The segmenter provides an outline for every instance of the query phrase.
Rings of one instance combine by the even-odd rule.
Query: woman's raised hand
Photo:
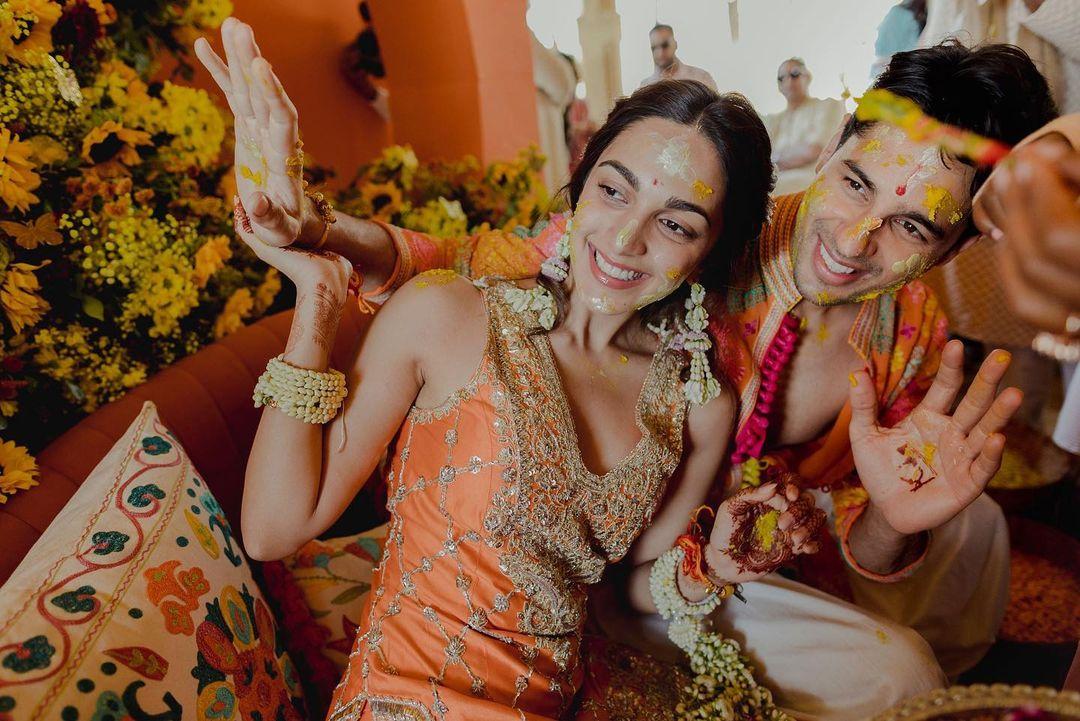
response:
[[[742,583],[758,579],[770,573],[795,555],[818,552],[818,544],[814,539],[825,518],[824,512],[816,508],[812,496],[787,479],[766,483],[756,488],[747,488],[727,499],[718,507],[709,543],[704,552],[707,571],[716,583]]]
[[[234,117],[235,139],[235,173],[238,192],[247,211],[254,234],[261,241],[269,246],[312,245],[322,230],[323,222],[305,198],[302,176],[303,156],[300,145],[297,111],[268,62],[261,55],[250,26],[230,16],[221,26],[221,35],[227,61],[223,61],[204,37],[196,41],[194,47],[196,55],[225,95]]]

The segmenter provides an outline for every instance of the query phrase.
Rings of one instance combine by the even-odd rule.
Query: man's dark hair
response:
[[[767,219],[774,179],[769,136],[756,111],[746,98],[736,93],[719,94],[696,80],[665,80],[641,88],[616,103],[603,126],[590,139],[564,191],[567,195],[571,209],[576,209],[589,175],[609,145],[631,125],[649,118],[659,118],[692,128],[703,135],[713,147],[723,175],[724,184],[720,227],[715,230],[718,240],[702,263],[698,280],[707,289],[720,290],[729,285],[732,268],[743,260]],[[689,286],[685,285],[663,301],[648,306],[642,313],[643,322],[651,323],[680,312]],[[538,280],[553,293],[558,301],[561,319],[565,292],[562,287],[541,276]]]
[[[670,25],[658,23],[649,31],[650,35],[655,32],[665,30],[672,34],[674,37],[674,30]]]
[[[938,45],[893,55],[886,69],[873,84],[874,89],[884,89],[913,101],[928,115],[940,121],[1013,145],[1057,116],[1058,112],[1046,81],[1027,54],[1018,47],[1004,44],[988,44],[969,49],[954,38]],[[841,145],[854,135],[863,135],[873,123],[856,120],[853,115],[844,128],[840,140]],[[989,169],[979,167],[973,181],[973,193],[989,176]]]

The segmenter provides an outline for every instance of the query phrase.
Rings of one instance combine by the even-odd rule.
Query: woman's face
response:
[[[630,125],[608,146],[587,178],[575,212],[570,233],[572,296],[585,302],[595,311],[611,314],[631,312],[666,297],[697,269],[722,231],[722,202],[727,188],[718,156],[712,144],[695,129],[659,118],[649,118]]]

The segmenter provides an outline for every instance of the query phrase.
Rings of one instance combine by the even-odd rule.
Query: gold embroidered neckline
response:
[[[569,438],[573,438],[573,447],[568,455],[576,470],[594,483],[598,484],[632,466],[645,454],[649,451],[649,439],[652,432],[645,426],[644,417],[646,398],[651,397],[649,392],[659,379],[660,358],[667,352],[662,346],[653,354],[648,371],[637,396],[634,414],[635,425],[641,435],[631,450],[604,473],[597,473],[588,468],[584,461],[581,449],[581,441],[565,387],[548,334],[542,332],[542,337],[536,344],[543,366],[543,373],[548,377],[556,399],[558,417]]]

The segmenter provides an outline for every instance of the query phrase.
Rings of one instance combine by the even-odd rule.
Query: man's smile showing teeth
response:
[[[854,273],[855,269],[836,262],[829,254],[826,250],[824,244],[820,242],[819,247],[819,253],[825,265],[831,272],[845,275]]]

